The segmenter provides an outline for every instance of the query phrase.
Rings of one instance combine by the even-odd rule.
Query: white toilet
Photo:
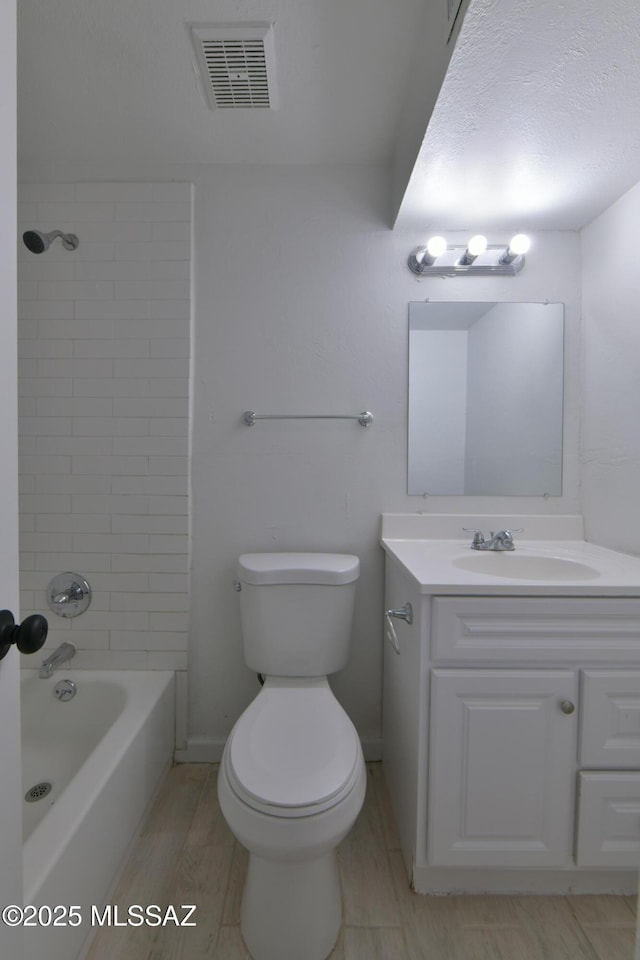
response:
[[[238,562],[242,630],[246,665],[265,676],[264,686],[233,727],[224,749],[218,780],[219,804],[231,830],[250,855],[241,911],[241,931],[253,960],[325,960],[336,942],[341,922],[341,896],[335,849],[353,825],[363,803],[366,787],[366,772],[359,738],[352,723],[330,690],[327,675],[344,668],[348,657],[356,580],[359,575],[359,558],[350,555],[311,553],[243,554]]]

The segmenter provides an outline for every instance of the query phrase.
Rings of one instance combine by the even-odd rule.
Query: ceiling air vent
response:
[[[211,109],[275,109],[275,62],[272,24],[257,23],[243,24],[193,24],[189,25],[204,93]]]

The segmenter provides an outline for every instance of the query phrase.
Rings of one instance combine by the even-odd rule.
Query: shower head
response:
[[[74,234],[66,234],[61,231],[56,230],[46,233],[36,230],[27,230],[23,235],[23,241],[28,250],[35,254],[40,254],[46,251],[55,238],[60,237],[63,245],[66,250],[74,250],[78,247],[79,243],[78,237]]]

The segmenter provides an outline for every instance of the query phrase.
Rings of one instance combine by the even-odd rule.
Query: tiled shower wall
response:
[[[42,255],[31,255],[20,242],[19,276],[21,561],[22,617],[34,611],[45,612],[50,622],[48,649],[69,638],[78,646],[77,667],[186,669],[188,570],[189,371],[190,343],[191,184],[78,183],[74,184],[24,184],[19,192],[19,229],[62,230],[78,234],[79,249],[67,253],[58,240]],[[94,590],[90,610],[75,619],[60,619],[46,607],[46,587],[53,575],[69,570],[85,576]]]

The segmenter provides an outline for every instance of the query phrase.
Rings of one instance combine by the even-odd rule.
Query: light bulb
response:
[[[430,257],[435,259],[444,254],[447,248],[447,242],[445,238],[441,236],[435,236],[430,238],[427,244],[427,251]]]
[[[470,240],[467,247],[467,252],[474,258],[485,252],[487,247],[487,239],[482,235],[475,235]]]
[[[470,266],[480,254],[484,253],[487,247],[487,239],[482,235],[476,235],[471,238],[463,255],[459,261],[459,265],[466,266]]]
[[[511,240],[509,246],[509,253],[512,253],[518,256],[525,254],[530,248],[530,240],[528,236],[524,234],[516,234]]]

